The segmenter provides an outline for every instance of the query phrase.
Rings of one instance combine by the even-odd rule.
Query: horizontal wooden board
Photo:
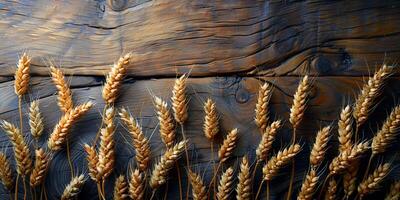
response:
[[[164,76],[173,77],[177,74],[191,72],[192,76],[226,75],[231,73],[252,74],[271,76],[297,75],[306,73],[324,75],[349,75],[353,76],[366,75],[372,68],[382,63],[397,64],[400,50],[400,20],[399,1],[263,1],[233,0],[229,1],[141,0],[74,1],[64,0],[53,1],[47,0],[25,1],[4,1],[0,3],[0,50],[0,76],[9,76],[13,74],[18,57],[24,50],[33,56],[33,73],[41,75],[48,75],[47,67],[51,62],[64,68],[67,74],[84,75],[103,75],[120,55],[129,52],[133,52],[132,63],[129,68],[130,75],[140,77],[155,77]]]

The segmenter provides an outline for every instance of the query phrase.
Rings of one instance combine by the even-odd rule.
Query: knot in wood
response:
[[[236,92],[235,97],[237,102],[241,104],[248,102],[248,101],[250,97],[249,92],[244,89],[238,89]]]
[[[120,11],[124,10],[127,4],[127,1],[129,0],[108,0],[108,3],[111,9],[115,11]]]

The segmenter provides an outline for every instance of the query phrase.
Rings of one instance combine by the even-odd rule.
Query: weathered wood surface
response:
[[[13,74],[16,60],[19,54],[25,50],[34,56],[34,74],[48,75],[46,67],[50,59],[65,69],[65,73],[79,75],[104,75],[110,66],[122,53],[133,52],[133,60],[129,71],[131,75],[140,77],[169,76],[191,71],[192,76],[222,75],[231,73],[258,74],[269,76],[298,75],[306,72],[322,75],[347,75],[356,76],[368,74],[367,64],[372,65],[379,64],[385,61],[389,63],[398,62],[400,47],[400,18],[399,1],[274,1],[239,0],[217,1],[155,0],[99,0],[95,1],[67,0],[40,0],[36,1],[26,0],[19,1],[5,0],[0,3],[0,69],[0,75],[9,76]]]

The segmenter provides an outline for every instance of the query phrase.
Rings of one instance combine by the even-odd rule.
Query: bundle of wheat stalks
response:
[[[168,193],[168,189],[160,190],[161,186],[167,188],[171,170],[177,170],[180,199],[190,197],[201,200],[210,199],[256,199],[277,197],[270,190],[270,182],[274,180],[284,167],[291,167],[287,193],[278,199],[339,199],[361,199],[378,190],[384,181],[393,181],[385,198],[393,200],[400,198],[400,180],[386,180],[393,169],[391,162],[384,162],[382,155],[395,140],[400,122],[400,105],[394,108],[373,138],[363,138],[360,129],[374,108],[385,81],[393,73],[393,68],[385,65],[378,70],[366,83],[353,104],[344,106],[339,116],[336,134],[331,126],[322,127],[317,133],[309,157],[309,166],[300,188],[293,185],[295,172],[300,170],[295,168],[295,158],[304,148],[296,134],[305,112],[312,87],[312,80],[307,76],[303,77],[294,95],[289,121],[292,128],[292,141],[273,154],[273,143],[283,124],[282,120],[271,121],[269,115],[269,101],[272,95],[272,86],[267,83],[260,86],[255,111],[255,122],[262,137],[255,151],[241,157],[238,169],[229,165],[227,161],[233,158],[233,153],[240,138],[240,130],[236,129],[229,130],[221,144],[216,144],[216,136],[220,134],[219,119],[216,103],[210,97],[204,104],[204,122],[203,129],[204,135],[209,141],[212,154],[210,159],[214,160],[214,145],[218,145],[218,163],[213,167],[211,180],[203,180],[202,173],[192,169],[188,152],[190,141],[186,138],[184,125],[188,118],[188,99],[186,95],[187,75],[176,78],[171,97],[172,111],[167,101],[153,95],[153,100],[159,123],[159,133],[166,149],[156,163],[151,162],[151,151],[149,141],[135,117],[125,108],[116,108],[114,104],[116,100],[130,61],[130,54],[123,56],[116,62],[107,76],[102,93],[105,104],[103,110],[101,127],[93,143],[81,145],[86,154],[88,173],[75,174],[70,160],[68,139],[73,126],[94,104],[90,101],[78,105],[74,104],[71,90],[61,70],[53,66],[49,68],[52,79],[58,91],[58,104],[63,114],[51,133],[45,146],[40,147],[37,141],[43,135],[44,127],[38,101],[29,102],[29,122],[31,135],[35,140],[31,149],[23,134],[21,105],[22,97],[28,92],[30,58],[24,53],[19,61],[15,77],[15,91],[19,99],[20,122],[18,126],[2,119],[0,125],[11,141],[14,150],[15,170],[5,154],[0,152],[0,175],[1,181],[10,194],[10,199],[18,199],[18,185],[23,183],[23,199],[29,198],[26,191],[31,191],[32,199],[48,199],[43,183],[53,158],[56,153],[65,147],[71,167],[71,179],[59,199],[77,199],[84,184],[96,183],[99,199],[150,199],[161,197],[160,192]],[[136,152],[135,156],[136,162],[135,167],[130,167],[128,174],[116,174],[113,195],[105,194],[105,184],[113,172],[116,160],[115,149],[118,144],[114,141],[117,119],[126,127]],[[330,148],[329,142],[333,137],[337,137],[339,145],[338,149]],[[331,161],[325,159],[328,149],[337,155]],[[368,167],[361,167],[361,159],[369,155]],[[182,183],[188,184],[187,191],[182,190]],[[180,127],[181,136],[177,135],[176,126]],[[179,164],[180,160],[185,160],[183,168]],[[255,154],[254,166],[250,158]],[[18,173],[15,179],[14,170]]]

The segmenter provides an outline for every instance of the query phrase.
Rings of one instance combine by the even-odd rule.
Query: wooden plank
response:
[[[202,132],[203,113],[202,104],[209,96],[216,101],[221,120],[221,135],[216,143],[220,143],[227,131],[233,128],[239,128],[239,140],[238,145],[234,152],[234,156],[224,168],[231,165],[238,169],[238,158],[244,155],[249,155],[252,162],[254,158],[254,151],[261,137],[253,121],[254,111],[258,88],[263,81],[267,81],[274,85],[274,90],[271,102],[271,115],[273,119],[283,119],[286,127],[281,130],[274,144],[274,152],[289,144],[291,133],[288,124],[288,114],[292,100],[292,96],[297,86],[299,77],[279,77],[259,79],[253,78],[227,77],[218,78],[190,78],[188,83],[189,107],[189,120],[185,125],[187,135],[190,141],[189,146],[192,168],[197,171],[203,173],[207,182],[211,179],[211,154],[208,142]],[[305,116],[298,134],[299,140],[303,147],[303,153],[298,157],[295,187],[297,191],[307,169],[307,157],[317,129],[325,125],[334,124],[341,107],[346,103],[351,102],[353,97],[362,83],[363,78],[331,77],[313,77],[314,87]],[[142,124],[146,136],[151,138],[152,158],[154,163],[158,157],[165,149],[158,135],[158,125],[151,99],[151,94],[157,95],[169,100],[174,79],[158,79],[134,81],[128,78],[123,86],[121,94],[116,104],[117,108],[123,106],[129,108]],[[101,96],[101,79],[75,76],[72,81],[73,95],[77,104],[90,100],[96,103],[95,107],[85,116],[80,121],[74,128],[70,138],[75,171],[87,172],[82,144],[93,140],[100,125],[101,111],[104,105]],[[61,115],[56,104],[55,88],[48,78],[33,77],[30,95],[24,100],[39,99],[45,122],[45,136],[40,139],[40,145],[45,145],[46,138]],[[49,194],[49,199],[57,199],[70,178],[70,174],[65,151],[61,151],[55,155],[46,181],[46,187]],[[396,101],[400,93],[399,77],[393,77],[382,94],[381,101],[369,124],[363,131],[367,139],[372,133],[383,120]],[[126,174],[129,166],[135,166],[133,149],[129,143],[129,135],[119,123],[116,139],[117,143],[117,161],[114,175]],[[13,82],[0,83],[0,93],[2,97],[0,109],[0,119],[5,119],[18,124],[17,97],[13,94]],[[287,188],[287,174],[289,170],[285,169],[272,183],[272,194],[277,195],[283,195]],[[90,181],[84,187],[81,198],[96,199],[96,186]],[[8,138],[0,130],[0,146],[10,155],[12,154]],[[113,174],[106,185],[107,195],[112,195]],[[176,184],[169,184],[171,198],[178,196]],[[333,135],[332,149],[330,148],[327,158],[331,158],[335,153],[336,139]],[[25,133],[29,139],[27,119],[24,120]],[[171,182],[176,183],[176,175],[172,171]],[[24,112],[28,105],[23,104]],[[186,168],[182,161],[182,170]],[[3,190],[0,194],[7,195]],[[19,190],[23,191],[21,183]]]
[[[78,75],[103,75],[108,71],[109,67],[122,53],[133,52],[133,59],[129,72],[132,76],[145,77],[166,76],[173,77],[178,73],[191,72],[193,76],[225,75],[229,73],[256,74],[267,76],[299,75],[306,73],[325,75],[349,75],[354,76],[365,75],[376,65],[384,61],[390,64],[398,62],[400,48],[399,39],[400,28],[399,1],[278,1],[254,1],[241,0],[221,1],[149,0],[93,1],[45,0],[4,1],[0,3],[0,36],[2,40],[0,47],[0,76],[9,76],[13,74],[17,58],[24,50],[33,56],[33,74],[48,75],[47,66],[50,60],[64,68],[66,73]]]

